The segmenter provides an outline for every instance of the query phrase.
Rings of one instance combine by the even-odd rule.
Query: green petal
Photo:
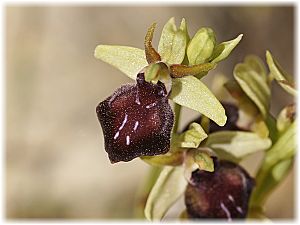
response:
[[[256,105],[259,109],[263,116],[266,117],[269,108],[270,90],[270,89],[268,85],[262,76],[261,76],[254,70],[249,66],[246,64],[237,64],[234,69],[234,76],[236,80],[245,93]]]
[[[173,167],[165,166],[158,178],[156,182],[149,195],[145,208],[145,216],[149,221],[156,220],[161,220],[164,216],[169,208],[173,205],[180,196],[184,193],[187,183],[183,175],[183,167]]]
[[[182,63],[183,59],[184,59],[187,42],[187,34],[186,23],[184,19],[182,19],[181,25],[179,29],[176,28],[174,16],[165,24],[165,25],[162,31],[162,32],[158,47],[158,51],[161,56],[162,60],[163,61],[169,64],[178,64]]]
[[[125,46],[103,45],[98,45],[95,50],[94,56],[98,59],[99,59],[115,67],[124,73],[130,78],[132,79],[136,79],[136,76],[138,72],[146,66],[148,65],[146,59],[144,50],[132,47]]]
[[[248,155],[259,151],[263,151],[267,149],[271,146],[271,142],[269,138],[261,138],[258,134],[250,132],[238,131],[220,131],[209,134],[205,145],[210,148],[216,151],[216,153],[222,156],[223,154],[226,155],[228,154],[233,156],[235,158],[240,159]]]
[[[297,94],[297,90],[295,88],[294,82],[292,81],[292,77],[285,72],[284,72],[282,68],[278,63],[273,57],[269,51],[266,52],[266,57],[267,63],[269,67],[271,73],[282,88],[290,94],[294,96],[298,95]]]
[[[217,45],[214,50],[211,58],[211,62],[212,62],[216,63],[221,61],[227,58],[229,55],[237,45],[240,41],[242,38],[243,34],[241,34],[236,38],[234,39],[229,41],[223,42]]]
[[[212,29],[208,28],[201,28],[190,41],[187,48],[187,54],[189,62],[190,65],[194,65],[204,63],[208,61],[212,54],[213,53],[216,41],[215,35]]]
[[[197,111],[206,116],[215,122],[220,126],[223,126],[226,122],[227,117],[226,117],[224,108],[218,100],[206,86],[198,79],[192,76],[187,76],[182,78],[172,79],[172,90],[169,98],[178,104],[192,109]]]

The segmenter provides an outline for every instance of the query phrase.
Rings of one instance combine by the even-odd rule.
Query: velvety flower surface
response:
[[[108,154],[110,161],[114,163],[121,161],[129,161],[140,156],[150,156],[167,153],[170,147],[170,136],[174,121],[174,117],[173,112],[168,102],[167,92],[163,83],[159,81],[156,85],[145,81],[143,72],[137,75],[137,84],[133,85],[130,84],[121,86],[114,94],[99,104],[96,109],[97,115],[103,130],[105,145],[105,149]]]
[[[254,185],[254,181],[243,168],[236,164],[228,161],[215,161],[215,172],[209,172],[198,170],[193,172],[190,184],[187,187],[185,194],[185,202],[188,214],[190,218],[221,218],[229,220],[236,218],[245,218],[248,210],[248,201]]]

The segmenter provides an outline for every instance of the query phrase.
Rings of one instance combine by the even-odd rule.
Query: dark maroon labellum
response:
[[[111,96],[97,106],[96,111],[103,131],[105,143],[105,149],[112,164],[121,161],[129,161],[140,156],[152,156],[167,153],[170,147],[170,136],[174,121],[174,117],[173,112],[168,102],[167,92],[163,83],[159,81],[156,85],[145,81],[143,72],[137,75],[137,85],[123,85]]]
[[[223,161],[215,161],[215,171],[211,173],[205,171],[197,170],[193,172],[190,184],[187,187],[185,194],[185,202],[188,214],[190,218],[215,218],[226,219],[230,221],[237,218],[245,218],[247,215],[249,198],[251,194],[255,182],[242,167],[232,162],[221,160]]]

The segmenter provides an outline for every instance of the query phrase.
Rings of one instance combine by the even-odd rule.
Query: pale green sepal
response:
[[[148,65],[146,59],[144,50],[132,47],[123,46],[107,45],[98,45],[95,50],[94,55],[96,58],[101,60],[115,67],[124,73],[130,78],[135,80],[138,73],[141,70],[146,66]]]
[[[162,31],[162,32],[158,47],[158,51],[161,57],[163,62],[165,62],[169,64],[181,64],[185,56],[185,54],[187,43],[187,36],[188,38],[185,19],[182,19],[181,26],[177,30],[174,17],[172,17],[165,25]]]

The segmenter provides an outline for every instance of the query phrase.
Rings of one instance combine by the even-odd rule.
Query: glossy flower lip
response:
[[[137,157],[144,156],[150,156],[168,153],[170,146],[170,136],[174,121],[174,117],[173,112],[168,102],[167,92],[164,84],[160,81],[156,84],[149,83],[145,81],[143,72],[137,75],[137,84],[131,84],[123,85],[118,89],[109,97],[98,105],[96,109],[97,116],[103,131],[105,146],[105,150],[108,154],[111,163],[115,163],[121,161],[129,161]]]
[[[219,161],[215,160],[215,171],[211,173],[211,172],[202,171],[198,170],[193,172],[191,182],[188,186],[185,193],[185,202],[188,214],[190,218],[212,218],[226,219],[229,221],[239,218],[245,218],[247,214],[249,199],[255,182],[242,167],[232,162],[223,160]]]

